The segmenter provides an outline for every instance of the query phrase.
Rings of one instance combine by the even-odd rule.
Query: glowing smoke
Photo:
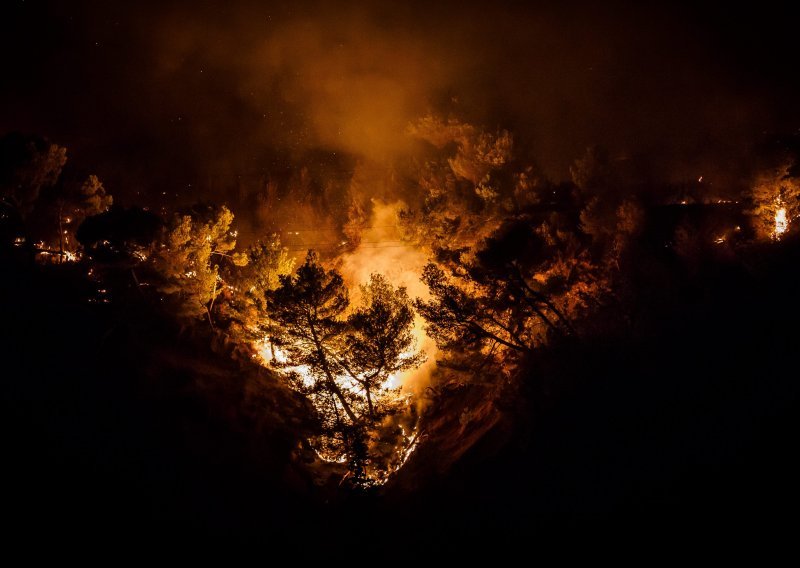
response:
[[[360,300],[359,286],[368,282],[370,275],[374,273],[384,274],[393,285],[406,287],[410,297],[427,299],[429,295],[427,287],[419,280],[422,270],[428,259],[425,253],[402,240],[400,227],[398,225],[398,213],[403,207],[402,202],[386,203],[373,200],[373,212],[368,226],[364,228],[361,243],[357,249],[340,257],[338,267],[350,291],[352,304],[357,305]],[[434,341],[426,335],[422,318],[416,315],[414,326],[414,335],[417,341],[417,349],[423,351],[427,356],[427,361],[417,369],[405,372],[397,380],[395,385],[414,393],[418,393],[427,386],[430,374],[435,364],[437,349]]]

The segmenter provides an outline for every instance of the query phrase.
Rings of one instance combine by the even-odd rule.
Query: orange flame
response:
[[[781,207],[776,211],[775,218],[775,226],[773,235],[775,239],[780,239],[783,234],[787,231],[789,223],[787,216],[787,212],[785,207]]]
[[[373,212],[369,226],[364,229],[361,243],[356,250],[341,257],[339,269],[349,289],[354,304],[358,304],[359,286],[368,282],[371,274],[376,273],[382,274],[395,285],[405,287],[410,297],[427,299],[429,295],[428,289],[420,279],[422,271],[428,260],[426,253],[403,240],[398,219],[398,215],[403,206],[402,202],[386,203],[373,200]],[[425,334],[423,319],[416,315],[412,332],[417,344],[415,349],[423,351],[427,357],[426,362],[419,368],[392,375],[385,385],[394,388],[400,388],[409,393],[419,392],[427,386],[428,379],[435,363],[437,348],[434,341]],[[414,352],[410,352],[405,355],[410,356]]]

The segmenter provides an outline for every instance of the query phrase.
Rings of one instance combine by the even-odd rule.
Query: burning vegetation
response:
[[[596,334],[602,318],[628,318],[625,308],[629,268],[644,236],[687,258],[713,246],[748,247],[739,219],[723,213],[710,229],[698,217],[672,221],[667,234],[654,232],[660,212],[688,206],[685,196],[670,203],[671,187],[644,189],[622,164],[595,147],[574,162],[571,183],[552,183],[521,158],[508,131],[488,132],[459,120],[426,116],[408,127],[405,134],[421,144],[415,155],[389,166],[354,162],[349,176],[326,177],[326,168],[267,183],[257,197],[256,225],[268,231],[242,246],[232,210],[225,205],[197,205],[175,211],[112,207],[112,198],[95,175],[80,183],[62,174],[67,150],[43,140],[13,135],[3,138],[3,230],[5,250],[44,262],[79,262],[96,288],[87,300],[109,304],[122,283],[170,314],[184,328],[206,325],[235,359],[258,362],[282,376],[285,384],[311,402],[317,431],[303,442],[306,453],[332,476],[351,487],[364,489],[385,484],[425,441],[447,404],[442,394],[456,385],[480,390],[489,401],[502,399],[537,353],[551,344]],[[755,177],[751,190],[741,198],[752,202],[749,219],[755,240],[779,241],[790,234],[800,211],[800,186],[793,162]],[[710,213],[740,202],[708,195],[696,197]],[[317,223],[319,229],[296,230],[301,218]],[[481,412],[482,420],[493,424],[491,405]],[[475,417],[464,407],[460,429]]]
[[[275,326],[266,340],[267,360],[288,367],[289,377],[297,390],[309,396],[318,412],[322,427],[321,435],[312,444],[317,454],[326,461],[347,463],[349,480],[360,485],[384,480],[389,472],[397,467],[413,441],[404,433],[416,429],[415,418],[409,414],[408,396],[401,395],[399,386],[395,386],[399,373],[419,367],[423,359],[416,351],[412,333],[413,315],[410,301],[404,288],[395,289],[381,275],[373,275],[361,289],[362,305],[343,318],[349,306],[349,298],[341,276],[320,266],[316,255],[310,253],[295,275],[282,277],[279,287],[267,294],[267,307]]]
[[[96,176],[70,178],[64,149],[43,140],[11,135],[2,139],[2,255],[23,273],[41,270],[68,281],[93,316],[109,322],[96,344],[145,331],[172,348],[146,347],[158,356],[159,392],[181,393],[194,389],[193,398],[210,401],[217,422],[257,439],[265,430],[283,441],[268,455],[285,465],[276,484],[325,501],[388,495],[429,497],[438,480],[475,457],[518,447],[520,436],[577,386],[594,383],[580,359],[606,364],[593,346],[611,345],[610,358],[625,358],[614,342],[636,349],[639,334],[667,316],[672,296],[696,294],[695,288],[727,271],[738,272],[793,245],[800,208],[796,156],[777,169],[761,168],[743,193],[719,192],[700,180],[679,185],[644,180],[629,162],[592,147],[572,164],[570,181],[556,182],[544,177],[506,130],[485,130],[461,120],[428,115],[406,127],[405,133],[416,145],[413,153],[384,164],[329,156],[330,163],[300,164],[291,175],[280,174],[232,204],[198,203],[184,207],[127,206],[114,201]],[[581,378],[570,376],[571,366],[579,366]],[[219,396],[228,408],[216,411]]]
[[[596,529],[615,517],[648,530],[652,519],[670,528],[788,518],[800,503],[791,448],[800,434],[800,383],[795,377],[800,277],[800,88],[795,77],[796,25],[783,6],[653,3],[509,3],[270,0],[115,2],[3,2],[0,103],[0,355],[0,409],[7,516],[40,547],[42,535],[105,543],[105,535],[184,534],[280,542],[303,538],[302,548],[363,554],[372,543],[410,552],[413,545],[469,542],[469,550],[498,536],[530,548],[531,536],[563,521]]]
[[[780,240],[790,228],[791,223],[800,216],[800,187],[796,171],[797,165],[793,159],[784,157],[781,165],[770,169],[757,177],[751,193],[754,206],[754,214],[758,219],[756,230],[760,238],[767,239]]]

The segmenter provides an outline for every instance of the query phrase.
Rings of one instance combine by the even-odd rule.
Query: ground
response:
[[[210,350],[208,337],[164,324],[157,311],[124,312],[110,305],[88,305],[74,275],[48,267],[18,267],[3,279],[2,381],[4,512],[19,539],[50,535],[155,540],[214,535],[222,539],[298,538],[319,546],[359,535],[377,545],[396,546],[406,535],[414,545],[518,539],[519,535],[564,529],[597,532],[619,525],[645,532],[679,527],[683,530],[752,530],[776,525],[800,503],[795,445],[800,429],[800,387],[794,369],[798,306],[790,301],[798,285],[796,243],[786,243],[780,254],[765,248],[749,268],[723,268],[684,280],[640,315],[637,334],[559,343],[528,364],[516,389],[485,396],[484,386],[443,390],[439,410],[426,418],[427,441],[393,482],[376,494],[357,496],[317,483],[312,464],[303,461],[302,438],[311,426],[306,405],[267,370],[231,359],[225,349]]]

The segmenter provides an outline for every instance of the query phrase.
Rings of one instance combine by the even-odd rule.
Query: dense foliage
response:
[[[304,449],[328,464],[348,485],[362,488],[386,481],[406,460],[419,440],[447,427],[443,413],[456,413],[460,437],[473,420],[492,425],[499,415],[494,401],[513,399],[531,365],[548,349],[633,332],[641,322],[642,282],[661,269],[666,289],[675,272],[702,273],[705,263],[737,263],[761,242],[790,238],[799,212],[795,156],[783,156],[758,172],[743,200],[708,196],[704,202],[677,196],[698,195],[702,187],[652,186],[629,162],[592,147],[573,164],[571,182],[554,183],[540,175],[506,130],[486,131],[465,122],[428,116],[409,126],[407,134],[420,144],[414,154],[381,171],[350,162],[350,179],[340,173],[341,161],[303,169],[263,187],[256,216],[275,231],[242,247],[232,211],[226,205],[202,204],[154,213],[146,207],[121,207],[94,174],[84,178],[63,174],[67,150],[40,138],[11,135],[2,138],[1,178],[3,255],[46,263],[75,263],[86,272],[89,303],[145,301],[178,324],[180,331],[208,329],[210,346],[241,360],[255,361],[283,374],[286,383],[312,403],[316,431],[304,440]],[[426,255],[430,261],[415,275],[426,291],[417,298],[375,270],[359,288],[348,289],[344,268],[349,254],[393,247]],[[282,230],[279,219],[289,205],[307,219],[334,219],[334,243],[314,243],[320,231],[308,231],[311,250],[295,270],[298,231]],[[437,348],[435,365],[414,389],[399,389],[400,379],[414,373],[426,359],[419,345],[422,324]],[[388,226],[378,225],[370,186],[383,197],[403,195]],[[485,393],[480,407],[443,410],[454,387]],[[284,221],[290,228],[298,217],[293,214]],[[351,291],[359,300],[351,306]]]

